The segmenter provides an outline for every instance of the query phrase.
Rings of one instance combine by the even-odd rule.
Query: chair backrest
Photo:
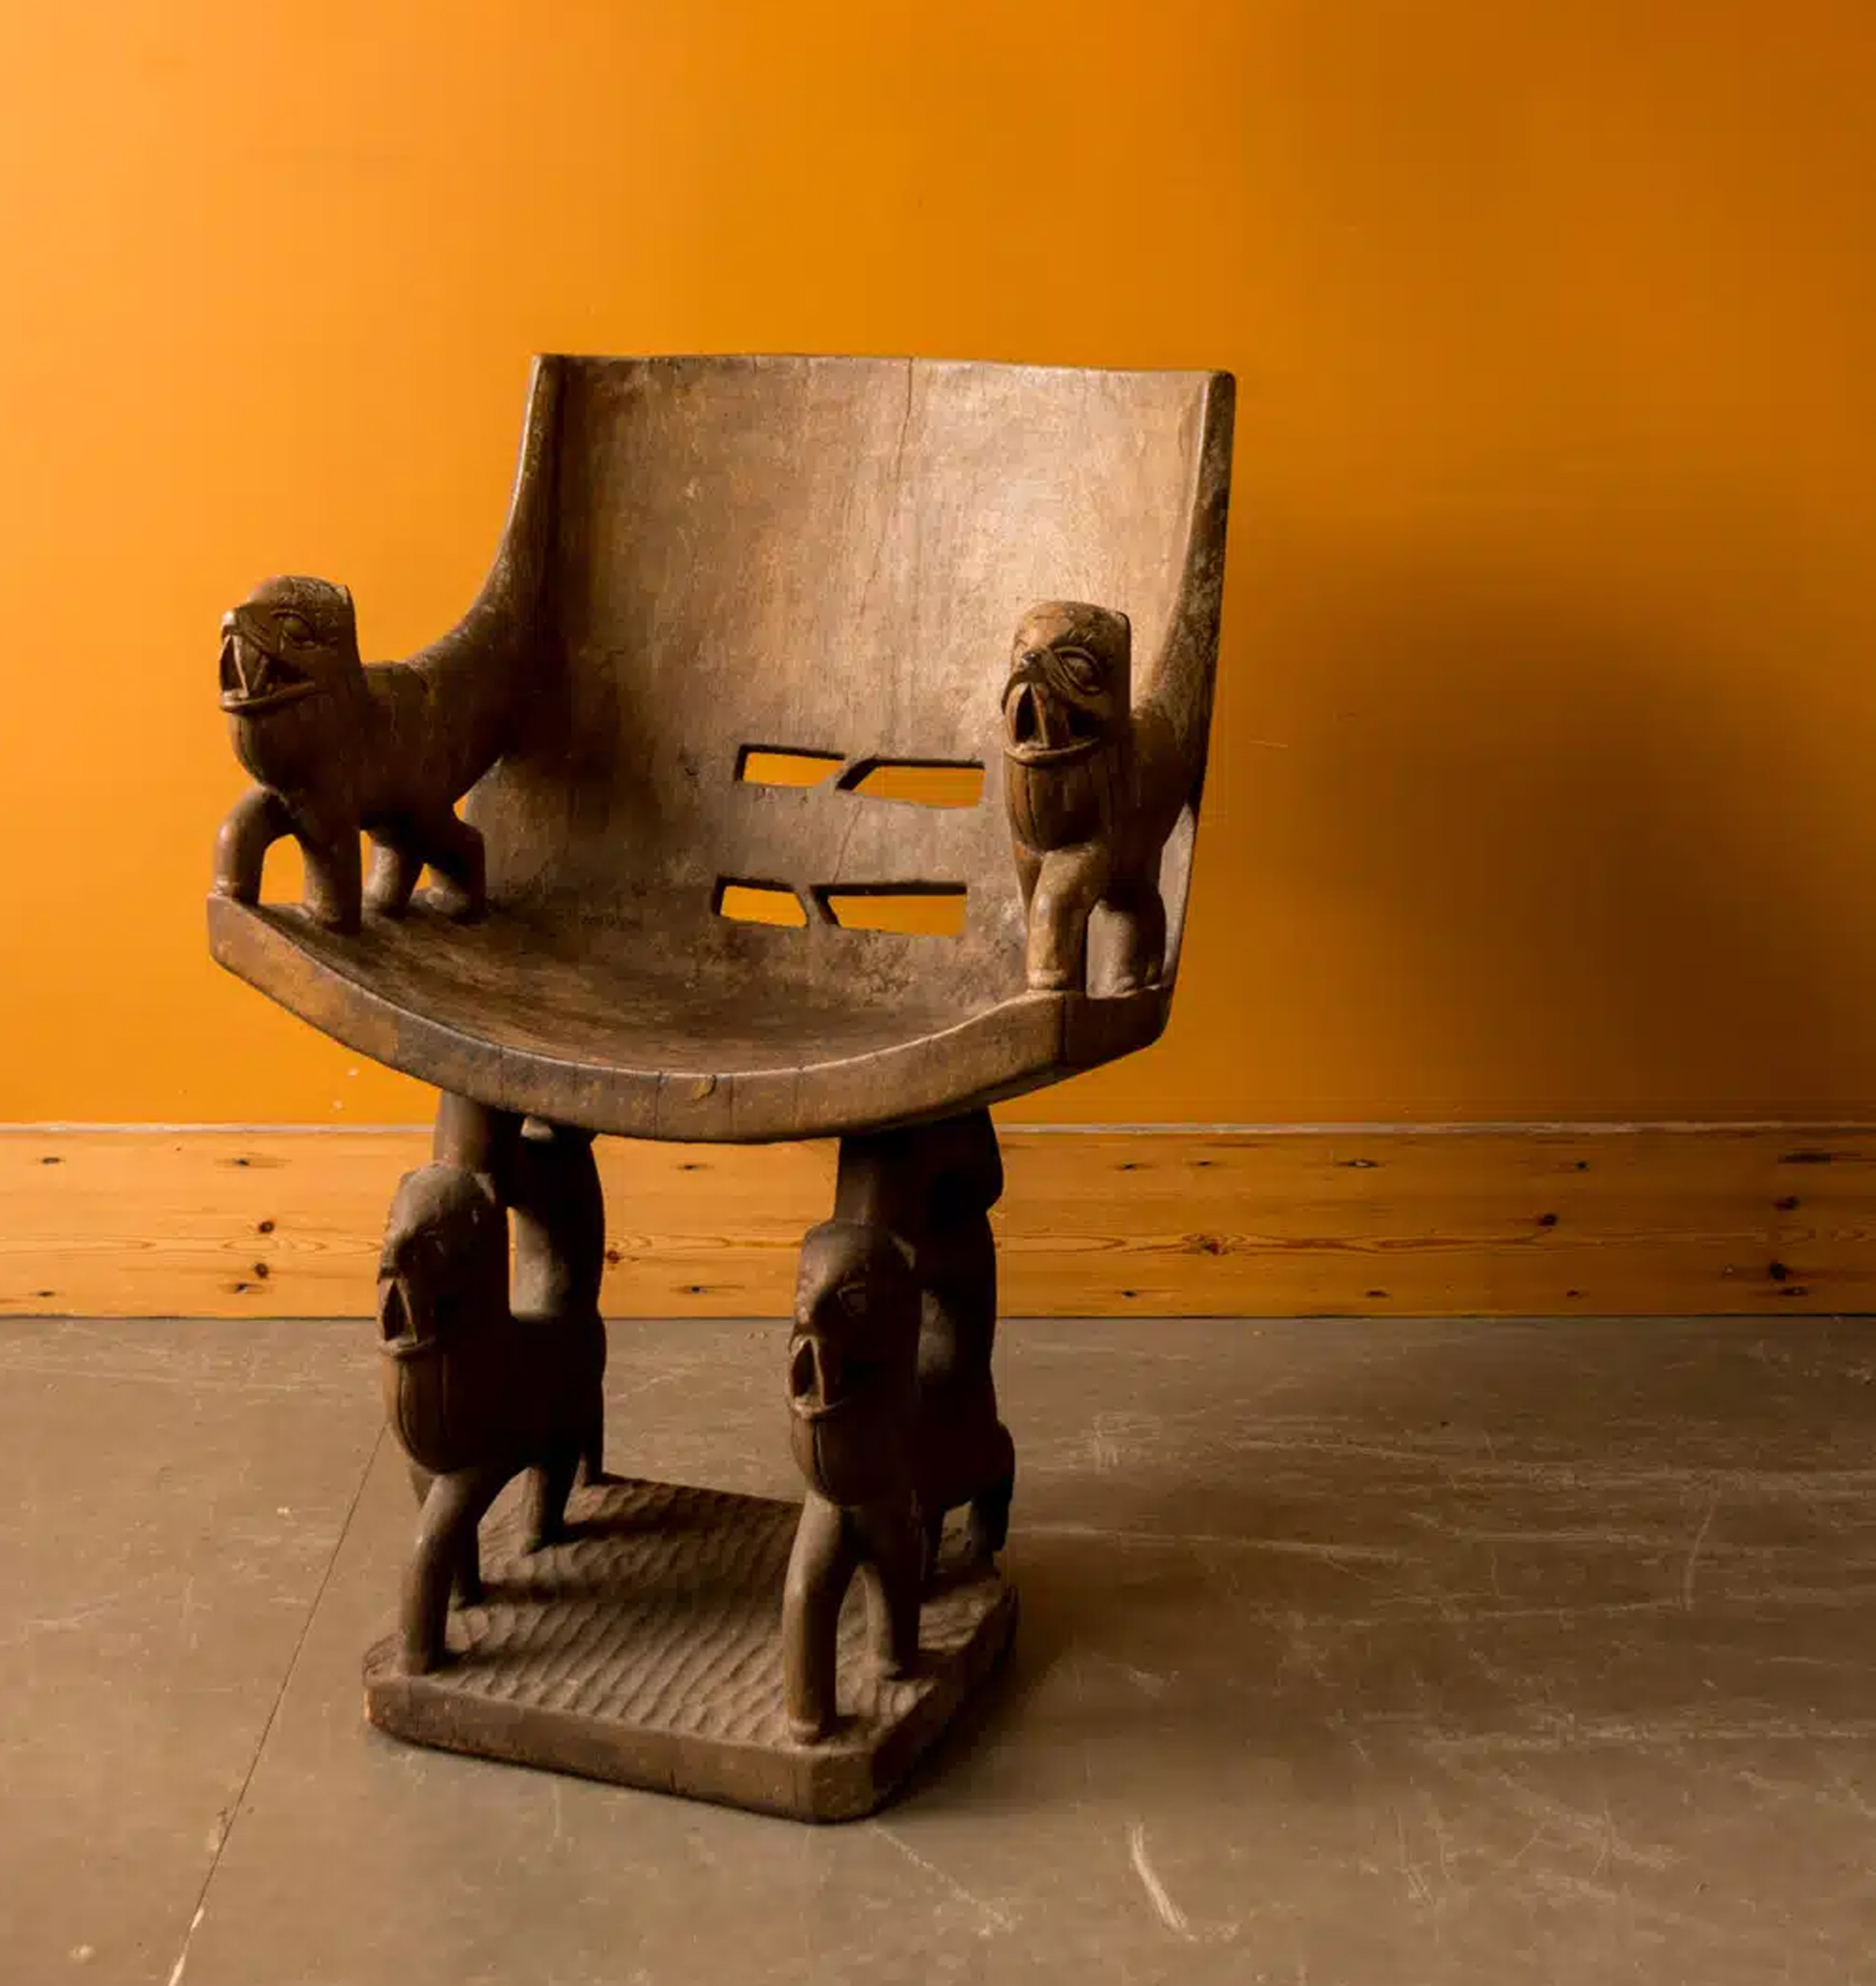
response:
[[[1001,699],[1018,619],[1036,600],[1069,598],[1119,609],[1132,619],[1135,702],[1157,692],[1183,731],[1195,808],[1209,716],[1230,453],[1230,378],[1210,372],[1128,372],[872,358],[684,357],[541,360],[535,408],[552,432],[524,454],[516,515],[552,485],[532,659],[516,736],[468,808],[489,840],[492,894],[519,912],[575,924],[592,943],[664,950],[675,963],[709,951],[781,982],[842,980],[858,998],[983,1002],[1022,991],[1022,917],[1002,796]],[[840,928],[826,903],[834,887],[964,887],[963,931],[950,939]],[[983,766],[983,798],[974,807],[929,807],[856,791],[873,766],[905,762]],[[721,915],[726,884],[792,887],[809,919],[802,929],[764,929]],[[746,778],[752,751],[827,755],[823,783],[792,788]],[[1176,948],[1190,855],[1189,811],[1161,872]]]

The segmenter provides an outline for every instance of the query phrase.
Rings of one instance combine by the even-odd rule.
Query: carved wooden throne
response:
[[[1015,1464],[991,1381],[996,1266],[988,1216],[1003,1184],[988,1105],[1143,1047],[1163,1029],[1175,977],[1206,743],[1222,572],[1233,397],[1228,376],[839,358],[547,359],[537,362],[511,515],[490,580],[459,628],[406,664],[360,667],[350,595],[322,581],[270,581],[224,620],[220,701],[255,785],[222,829],[208,921],[216,959],[324,1032],[441,1090],[434,1163],[399,1189],[379,1280],[386,1407],[415,1469],[423,1514],[398,1633],[366,1660],[371,1718],[417,1740],[825,1819],[867,1811],[884,1798],[1008,1641],[1015,1599],[997,1575]],[[841,1140],[835,1208],[805,1242],[786,1370],[787,1426],[808,1489],[801,1508],[642,1483],[600,1471],[598,1290],[605,1236],[592,1134],[694,1141]],[[307,904],[263,902],[265,850],[291,833],[307,853]],[[529,1485],[518,1514],[477,1524],[517,1476]]]

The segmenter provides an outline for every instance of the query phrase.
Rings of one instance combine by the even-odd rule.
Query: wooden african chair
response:
[[[876,1806],[1008,1642],[1015,1598],[997,1574],[1015,1466],[991,1380],[999,1159],[988,1106],[1143,1047],[1163,1030],[1176,971],[1206,747],[1222,576],[1233,408],[1229,376],[833,357],[540,358],[511,508],[492,573],[461,626],[408,662],[362,667],[350,593],[312,578],[271,580],[223,620],[221,703],[252,786],[221,829],[208,923],[215,958],[313,1026],[441,1090],[434,1160],[398,1189],[378,1282],[386,1402],[423,1500],[399,1632],[366,1659],[372,1719],[417,1740],[826,1819]],[[635,1482],[600,1469],[602,1213],[592,1135],[692,1141],[840,1140],[835,1208],[804,1242],[787,1367],[788,1425],[807,1495],[797,1507]],[[303,906],[261,902],[265,849],[292,834],[307,859]],[[479,1520],[517,1477],[528,1493],[478,1544]],[[908,901],[927,929],[885,929]],[[870,1617],[841,1609],[857,1573]]]

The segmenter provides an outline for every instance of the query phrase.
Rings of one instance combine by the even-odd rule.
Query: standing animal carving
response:
[[[871,1652],[885,1675],[907,1674],[916,1661],[922,1575],[915,1451],[920,1291],[905,1251],[886,1228],[873,1222],[834,1219],[809,1231],[800,1257],[789,1360],[792,1451],[808,1487],[785,1579],[781,1630],[785,1708],[792,1734],[804,1744],[824,1738],[835,1725],[838,1629],[842,1601],[856,1573],[866,1576]]]
[[[235,805],[219,830],[215,871],[216,892],[247,902],[258,902],[266,848],[292,834],[306,854],[307,908],[320,922],[343,932],[359,929],[362,903],[388,917],[402,914],[426,862],[452,887],[446,907],[471,917],[485,907],[485,865],[481,835],[457,816],[453,806],[499,755],[508,689],[497,671],[445,670],[435,658],[367,666],[360,661],[352,596],[346,588],[316,578],[282,577],[267,581],[223,618],[219,695],[236,754],[257,782]],[[360,875],[360,828],[376,843],[369,885]]]
[[[519,1474],[533,1471],[530,1549],[562,1536],[567,1501],[582,1463],[591,1480],[601,1471],[605,1338],[596,1303],[584,1300],[553,1313],[519,1319],[509,1306],[508,1217],[489,1176],[456,1164],[434,1163],[405,1175],[394,1198],[378,1274],[382,1374],[386,1418],[410,1459],[422,1507],[418,1541],[404,1586],[401,1624],[404,1661],[411,1673],[427,1673],[444,1660],[451,1584],[466,1602],[479,1596],[477,1526],[501,1490]]]
[[[1048,991],[1086,991],[1089,917],[1102,904],[1113,914],[1117,945],[1108,992],[1123,995],[1157,983],[1164,966],[1167,923],[1157,878],[1162,850],[1188,796],[1173,725],[1157,705],[1131,705],[1131,624],[1122,613],[1082,602],[1054,601],[1032,607],[1018,625],[1003,702],[1006,807],[1027,919],[1026,972],[1031,988]]]

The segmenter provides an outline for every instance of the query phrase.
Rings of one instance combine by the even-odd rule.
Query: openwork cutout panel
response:
[[[891,932],[895,934],[957,937],[965,926],[968,889],[961,884],[915,882],[817,887],[813,894],[825,918],[844,929]]]
[[[985,791],[982,761],[935,758],[894,758],[873,755],[849,759],[840,752],[749,743],[739,747],[734,776],[742,783],[796,789],[818,787],[838,772],[838,789],[865,799],[888,800],[946,810],[976,808]]]
[[[794,748],[744,745],[738,755],[736,777],[741,782],[799,789],[819,785],[846,763],[841,753],[798,750]]]
[[[717,915],[729,920],[798,929],[806,928],[809,920],[801,900],[792,887],[779,883],[723,878],[718,882],[713,907]]]
[[[968,890],[962,884],[915,881],[815,886],[809,893],[821,921],[840,928],[906,935],[956,937],[962,932],[967,915]],[[802,930],[811,921],[796,890],[781,883],[721,878],[716,887],[713,906],[718,916],[732,921]]]
[[[896,801],[938,809],[969,809],[980,804],[984,790],[984,767],[980,762],[967,761],[867,758],[855,762],[840,775],[840,786],[861,798]]]

